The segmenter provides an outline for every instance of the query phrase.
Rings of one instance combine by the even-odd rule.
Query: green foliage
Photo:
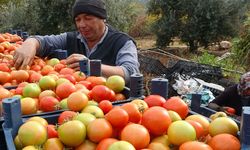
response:
[[[0,32],[5,32],[12,28],[13,29],[21,29],[27,31],[31,34],[41,34],[41,35],[62,33],[62,32],[75,30],[75,26],[71,14],[72,7],[75,0],[19,0],[8,0],[10,1],[0,0],[1,7],[0,16]],[[117,1],[109,0],[103,0],[106,1],[106,5],[108,16],[107,22],[119,30],[126,32],[128,32],[133,25],[139,17],[146,14],[145,9],[145,2],[140,2],[137,0],[115,0]]]
[[[145,8],[142,4],[137,1],[139,0],[115,0],[117,1],[111,0],[105,0],[106,7],[108,16],[107,21],[107,22],[115,28],[120,30],[124,32],[128,32],[131,27],[135,22],[137,18],[143,14],[145,14]]]
[[[191,53],[197,50],[198,46],[203,46],[207,47],[210,43],[219,41],[222,39],[228,38],[236,35],[240,22],[240,17],[244,11],[240,11],[243,5],[246,1],[224,0],[191,0],[159,0],[157,1],[151,0],[149,8],[149,14],[155,14],[159,15],[160,19],[156,22],[154,28],[154,32],[157,36],[157,45],[161,47],[168,45],[175,36],[180,37],[183,42],[187,43],[190,47]]]
[[[230,57],[220,60],[215,56],[211,54],[207,53],[209,52],[204,52],[201,56],[195,55],[193,56],[192,60],[195,62],[202,64],[206,64],[214,66],[221,67],[222,70],[225,77],[230,77],[230,78],[235,80],[236,81],[240,78],[241,74],[236,72],[245,72],[244,67],[243,69],[241,65],[234,62],[234,57]]]
[[[52,34],[50,33],[56,34],[61,33],[66,31],[70,31],[75,29],[74,26],[73,19],[71,15],[71,10],[75,0],[58,0],[54,1],[48,0],[37,0],[36,5],[36,11],[39,19],[37,19],[38,27],[39,31],[36,31],[43,35],[48,34]]]

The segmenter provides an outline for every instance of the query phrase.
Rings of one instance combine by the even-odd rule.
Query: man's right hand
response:
[[[39,42],[34,38],[29,38],[24,42],[20,48],[16,49],[13,58],[14,56],[14,67],[17,69],[26,69],[27,66],[32,64],[34,58],[39,47]]]

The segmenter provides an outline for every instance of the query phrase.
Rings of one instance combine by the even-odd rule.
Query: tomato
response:
[[[100,110],[102,109],[97,106],[93,105],[88,105],[80,112],[89,113],[93,115],[97,118],[103,118],[104,116],[104,114],[102,110]]]
[[[68,79],[60,77],[57,81],[56,79],[56,86],[58,86],[63,83],[68,82],[66,83],[70,83],[70,81]]]
[[[96,86],[92,88],[91,92],[91,96],[95,101],[99,102],[103,100],[110,100],[111,98],[111,92],[109,88],[103,85],[96,85]]]
[[[48,66],[49,65],[54,67],[55,65],[60,63],[60,60],[57,58],[52,58],[50,59],[46,62]]]
[[[38,71],[37,72],[41,70],[41,66],[37,65],[32,65],[30,69],[34,71]]]
[[[11,69],[9,68],[7,63],[0,63],[0,71],[7,72],[11,72]]]
[[[41,99],[46,96],[56,97],[56,95],[54,91],[50,90],[44,90],[46,91],[42,91],[39,95],[39,99]]]
[[[18,131],[18,136],[20,140],[23,144],[24,146],[33,145],[40,145],[44,143],[47,139],[47,132],[45,127],[41,124],[35,121],[29,121],[20,126],[20,127]]]
[[[199,150],[213,150],[210,146],[202,142],[194,141],[188,141],[190,142],[186,142],[182,144],[179,148],[179,150],[192,150],[190,149],[194,150],[196,149]]]
[[[42,90],[47,90],[51,89],[51,90],[55,89],[56,85],[56,82],[54,78],[50,76],[43,76],[39,81],[39,85]]]
[[[40,123],[45,127],[49,126],[48,125],[48,124],[47,120],[41,117],[35,116],[30,118],[26,121],[36,121]]]
[[[173,123],[175,121],[182,120],[180,116],[177,112],[170,110],[168,110],[169,115]]]
[[[108,78],[106,82],[106,86],[112,90],[116,93],[118,93],[122,91],[125,87],[125,82],[124,78],[120,77],[122,76],[115,75],[113,75],[109,77]]]
[[[200,123],[202,126],[204,130],[204,135],[206,136],[208,134],[209,130],[209,122],[204,116],[200,115],[191,115],[186,118],[184,119],[187,120],[192,120]]]
[[[43,97],[41,100],[40,98],[39,106],[40,110],[45,111],[43,112],[48,112],[58,110],[59,108],[58,104],[59,104],[58,98],[57,100],[55,97],[50,96],[47,96]]]
[[[148,105],[147,104],[144,100],[139,99],[135,99],[130,102],[136,104],[137,107],[142,114],[144,111],[148,109]]]
[[[218,135],[219,134],[226,133],[236,136],[238,131],[239,131],[238,125],[237,125],[235,121],[228,117],[219,117],[212,121],[209,125],[209,134],[212,136]]]
[[[11,78],[11,77],[10,73],[6,72],[0,71],[0,84],[4,84],[8,82],[10,82]]]
[[[113,143],[119,141],[117,139],[113,138],[106,138],[102,140],[98,143],[98,144],[96,148],[96,150],[108,150],[108,147]]]
[[[76,91],[76,87],[71,83],[63,82],[65,83],[62,83],[56,87],[56,91],[57,97],[58,95],[61,99],[66,98],[72,93]],[[66,89],[68,90],[65,90]]]
[[[64,149],[64,145],[62,143],[59,139],[60,138],[50,138],[44,143],[43,148],[43,150],[63,150]]]
[[[60,72],[60,70],[61,70],[66,67],[64,64],[59,63],[55,65],[54,68],[55,71]]]
[[[0,100],[4,99],[5,98],[11,97],[11,95],[10,91],[9,91],[6,89],[2,87],[0,87]]]
[[[236,110],[234,108],[230,107],[224,107],[226,112],[230,114],[235,114],[236,112]]]
[[[133,124],[128,124],[128,125],[124,127],[121,133],[121,140],[126,141],[132,144],[136,149],[140,149],[145,148],[147,147],[150,141],[150,136],[148,130],[143,126],[139,124],[135,124],[131,123]]]
[[[141,124],[147,128],[151,134],[156,135],[160,135],[165,134],[168,128],[171,123],[171,119],[169,115],[167,110],[166,109],[159,106],[154,106],[152,107],[151,107],[144,112],[142,117]]]
[[[80,114],[76,114],[78,115],[73,118],[75,120],[79,120],[80,121],[87,127],[89,123],[96,119],[97,118],[93,115],[89,113],[78,113]]]
[[[52,71],[55,69],[53,67],[49,65],[46,65],[42,67],[41,73],[43,76],[47,75]]]
[[[32,114],[36,113],[37,111],[37,101],[36,103],[35,99],[28,97],[24,98],[22,98],[21,101],[21,110],[23,115]]]
[[[155,137],[151,140],[151,144],[152,142],[155,143],[160,143],[164,145],[165,146],[169,146],[170,144],[168,140],[168,135],[165,134],[160,136]]]
[[[126,96],[124,94],[120,93],[116,93],[114,98],[115,102],[117,100],[125,100],[126,98]]]
[[[208,143],[209,146],[214,150],[238,150],[242,147],[241,146],[240,142],[238,138],[230,134],[222,133],[224,134],[219,134],[213,137],[212,138]]]
[[[198,122],[193,120],[186,120],[186,122],[190,123],[194,128],[196,132],[196,136],[198,140],[202,137],[205,136],[204,130],[202,125]]]
[[[66,74],[58,76],[66,79],[68,79],[71,83],[75,84],[76,82],[76,80],[74,76],[70,74]]]
[[[13,71],[11,72],[11,76],[12,80],[16,80],[19,84],[20,83],[24,81],[27,81],[29,79],[29,75],[27,71],[23,70],[16,70],[18,71]]]
[[[41,93],[41,90],[39,86],[35,83],[30,83],[28,84],[24,87],[22,93],[23,91],[22,95],[25,97],[38,98],[40,93]]]
[[[106,83],[106,78],[102,77],[90,76],[86,78],[86,82],[87,81],[91,82],[91,86],[92,88],[96,86],[97,85],[105,85]]]
[[[165,98],[159,95],[151,95],[147,96],[144,100],[148,105],[148,107],[157,106],[161,106],[166,102]]]
[[[139,123],[142,117],[142,115],[136,105],[137,104],[131,103],[128,103],[124,104],[120,107],[123,109],[128,113],[129,117],[129,122],[138,123]]]
[[[127,112],[123,109],[118,107],[119,108],[114,108],[108,112],[105,116],[105,119],[109,121],[113,127],[121,128],[128,124],[129,118],[129,116]]]
[[[186,118],[187,114],[188,116],[189,109],[187,104],[179,97],[175,96],[176,97],[172,97],[167,100],[163,105],[163,107],[167,109],[168,110],[172,110],[178,113],[182,119]]]
[[[75,71],[71,68],[62,68],[59,73],[60,74],[64,75],[68,74],[72,75]]]
[[[89,123],[87,127],[87,135],[90,141],[95,142],[95,143],[99,142],[104,139],[109,138],[112,136],[113,129],[112,128],[111,124],[106,120],[102,118],[97,118],[99,119],[96,119]]]
[[[169,142],[175,145],[180,145],[188,141],[194,141],[196,138],[196,132],[193,126],[187,122],[182,120],[180,121],[176,121],[172,123],[169,127],[167,132],[168,136],[168,138]]]
[[[88,81],[84,80],[86,81],[81,81],[77,83],[84,85],[87,89],[91,90],[92,88],[91,83],[92,82]]]
[[[104,113],[105,114],[109,112],[113,107],[112,103],[108,100],[102,100],[98,105],[99,109],[100,107]]]
[[[57,138],[58,137],[58,133],[56,129],[56,126],[52,124],[48,124],[50,125],[47,125],[47,129],[48,139],[51,138]]]
[[[41,80],[42,75],[40,73],[34,72],[29,76],[28,82],[29,81],[31,83],[35,82],[33,83],[38,82],[39,82],[40,78]]]
[[[79,146],[85,140],[86,136],[86,129],[85,125],[81,122],[77,120],[71,120],[73,121],[69,121],[59,126],[58,131],[58,135],[61,142],[62,140],[62,143],[68,146],[73,146],[71,147]]]
[[[76,112],[72,111],[65,111],[61,113],[58,118],[58,124],[60,125],[68,121],[73,120],[73,118],[78,114]]]
[[[68,98],[67,99],[67,104],[69,109],[73,111],[81,111],[88,103],[88,97],[86,96],[87,95],[81,92],[75,92],[71,94],[70,94]]]
[[[86,78],[86,76],[83,72],[77,71],[73,73],[73,75],[77,82],[82,81],[84,81]]]
[[[118,142],[114,142],[113,145],[112,143],[108,149],[109,150],[136,150],[133,145],[126,141],[116,141]]]
[[[85,140],[82,144],[76,147],[75,150],[96,150],[96,148],[97,144],[94,143],[89,140]]]
[[[151,142],[148,147],[150,150],[170,150],[170,148],[169,147],[162,144],[163,143]]]

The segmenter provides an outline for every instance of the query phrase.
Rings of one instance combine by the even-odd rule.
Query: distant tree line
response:
[[[249,0],[150,0],[148,13],[152,15],[156,15],[158,17],[157,21],[153,24],[153,33],[155,33],[157,37],[157,46],[162,47],[169,45],[174,37],[179,37],[183,43],[184,42],[188,45],[191,52],[196,52],[197,48],[201,46],[208,47],[209,43],[217,42],[224,39],[229,39],[238,35],[243,26],[243,22],[246,18],[246,13],[249,8]]]

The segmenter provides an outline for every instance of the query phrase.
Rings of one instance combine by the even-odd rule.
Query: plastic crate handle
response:
[[[4,123],[4,127],[7,128],[11,128],[12,130],[12,135],[16,135],[18,129],[23,122],[22,123],[21,113],[21,109],[20,98],[16,97],[12,97],[14,98],[7,98],[3,100],[3,109]]]

